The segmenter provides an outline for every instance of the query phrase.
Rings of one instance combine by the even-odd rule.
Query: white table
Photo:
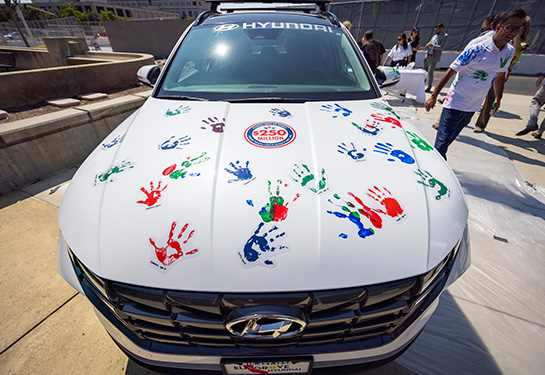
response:
[[[400,79],[398,83],[392,86],[387,87],[383,89],[384,91],[391,92],[395,94],[401,93],[403,94],[408,93],[416,96],[416,101],[420,103],[424,103],[426,99],[425,92],[425,81],[427,74],[426,70],[420,69],[414,69],[410,70],[404,69],[399,69],[400,75]]]

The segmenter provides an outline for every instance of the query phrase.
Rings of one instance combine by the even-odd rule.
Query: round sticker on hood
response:
[[[283,123],[267,121],[269,122],[262,122],[251,125],[245,132],[245,139],[254,146],[265,148],[277,148],[285,146],[293,142],[296,136],[295,130],[288,125]]]

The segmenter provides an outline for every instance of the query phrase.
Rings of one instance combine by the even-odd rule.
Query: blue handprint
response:
[[[321,111],[332,112],[333,112],[333,118],[337,118],[339,114],[341,114],[345,117],[346,117],[352,114],[352,111],[346,108],[342,107],[338,104],[335,103],[334,105],[330,105],[330,104],[326,105],[322,105]]]
[[[171,138],[165,141],[161,144],[159,145],[159,149],[165,150],[172,149],[183,149],[183,146],[188,145],[190,142],[191,138],[188,136],[181,137],[177,138],[175,136],[171,136]]]
[[[102,144],[102,149],[106,150],[120,143],[124,140],[125,136],[125,134],[121,135],[119,135],[114,138],[113,140],[108,143],[104,144]]]
[[[346,154],[352,158],[352,159],[357,161],[361,161],[365,160],[364,157],[365,156],[363,152],[366,151],[365,147],[364,149],[363,147],[362,152],[358,152],[354,144],[352,142],[351,144],[352,148],[348,150],[348,146],[344,143],[341,143],[338,147],[338,152],[342,154]]]
[[[267,267],[272,267],[276,264],[270,259],[273,256],[283,252],[289,251],[289,247],[284,245],[276,246],[272,246],[274,241],[281,241],[285,234],[285,232],[274,234],[279,228],[275,225],[269,225],[264,228],[265,223],[260,222],[254,233],[247,241],[242,250],[238,252],[239,257],[244,267],[247,268],[259,265]]]
[[[269,111],[272,115],[277,116],[284,118],[288,118],[292,117],[292,114],[288,111],[282,108],[273,108]]]
[[[413,157],[403,151],[398,149],[394,150],[392,144],[388,143],[376,143],[374,152],[376,152],[392,156],[396,158],[402,162],[408,164],[412,164],[416,162]],[[389,157],[388,161],[394,162],[396,160]]]
[[[247,181],[251,179],[252,179],[253,175],[248,167],[250,161],[246,161],[246,163],[245,167],[241,165],[239,161],[234,162],[236,163],[231,162],[230,165],[233,169],[234,170],[230,170],[226,168],[225,167],[225,171],[234,175],[238,179],[233,179],[228,181],[228,183],[236,182],[241,181]]]

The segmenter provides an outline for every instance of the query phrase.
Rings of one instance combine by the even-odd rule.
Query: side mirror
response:
[[[394,67],[389,67],[379,66],[374,74],[380,89],[387,87],[392,86],[398,83],[401,75],[398,69]]]
[[[138,79],[143,83],[148,86],[153,87],[155,84],[159,76],[160,72],[160,70],[159,66],[155,65],[145,65],[147,66],[143,66],[138,70],[137,75]]]

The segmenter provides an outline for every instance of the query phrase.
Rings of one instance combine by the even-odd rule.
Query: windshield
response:
[[[264,22],[240,22],[242,23],[204,25],[193,28],[186,37],[173,59],[157,93],[159,98],[184,96],[218,100],[245,98],[277,98],[311,100],[341,100],[375,98],[376,96],[363,65],[346,35],[337,27],[306,23]]]

